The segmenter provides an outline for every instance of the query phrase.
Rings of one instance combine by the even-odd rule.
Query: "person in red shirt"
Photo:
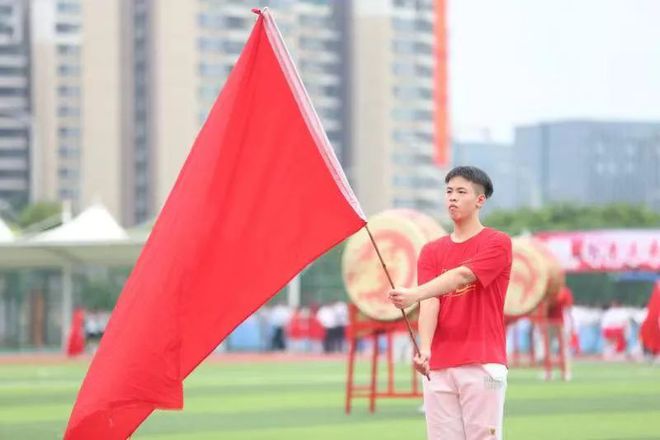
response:
[[[430,381],[424,381],[424,400],[428,439],[454,440],[501,439],[505,391],[507,383],[507,365],[503,307],[510,276],[512,257],[511,239],[505,233],[482,226],[479,217],[480,210],[493,192],[493,184],[487,174],[477,167],[461,167],[453,168],[446,176],[446,204],[455,228],[451,234],[426,244],[421,251],[418,262],[418,286],[413,288],[396,288],[389,292],[390,301],[401,309],[420,301],[419,330],[421,353],[414,358],[415,366],[420,373],[430,375]]]
[[[574,298],[571,289],[567,286],[562,286],[554,302],[548,308],[548,317],[550,321],[550,335],[558,340],[561,338],[559,345],[562,351],[562,363],[561,368],[563,381],[569,381],[572,379],[571,362],[571,349],[573,345],[574,326],[571,314],[571,309],[574,303]],[[552,375],[550,370],[546,370],[545,379],[550,380]]]

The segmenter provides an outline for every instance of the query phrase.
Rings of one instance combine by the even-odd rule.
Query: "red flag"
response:
[[[68,337],[66,351],[66,355],[69,357],[74,357],[83,353],[85,346],[85,336],[83,331],[84,319],[84,311],[80,308],[76,308],[74,311]]]
[[[660,355],[660,281],[656,281],[655,285],[647,306],[647,315],[640,328],[640,339],[643,347],[649,352],[654,355]]]
[[[311,261],[363,226],[366,221],[337,161],[270,14],[260,14],[249,39],[197,139],[116,306],[101,343],[80,390],[65,435],[66,439],[126,439],[155,408],[180,409],[183,405],[182,380],[242,321],[269,299]]]

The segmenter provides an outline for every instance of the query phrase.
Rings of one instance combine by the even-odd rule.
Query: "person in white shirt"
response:
[[[290,320],[291,314],[290,308],[283,304],[276,304],[270,312],[269,322],[273,329],[273,332],[271,340],[270,349],[274,351],[282,351],[286,349],[286,341],[284,333],[284,329]]]
[[[603,353],[603,357],[609,360],[625,356],[627,344],[627,338],[629,331],[631,317],[629,312],[616,301],[612,301],[611,305],[603,314],[601,321],[601,332],[604,342]]]
[[[325,330],[325,334],[323,342],[323,352],[328,353],[332,352],[334,343],[337,322],[336,318],[336,314],[332,305],[328,304],[324,304],[317,311],[316,317]]]

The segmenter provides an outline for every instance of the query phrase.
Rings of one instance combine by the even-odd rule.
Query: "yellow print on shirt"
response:
[[[446,294],[445,297],[450,298],[459,297],[475,291],[476,289],[476,281],[475,281],[458,288],[454,291]],[[459,265],[460,266],[464,265],[471,260],[467,260]],[[449,271],[443,268],[442,273]]]

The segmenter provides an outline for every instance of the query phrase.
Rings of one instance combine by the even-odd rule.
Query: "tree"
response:
[[[18,226],[22,228],[26,228],[32,225],[43,223],[43,227],[39,227],[38,229],[45,229],[54,226],[60,222],[59,216],[61,215],[62,207],[59,202],[40,201],[26,206],[20,213],[18,216],[17,221]]]
[[[533,209],[525,207],[510,211],[500,210],[492,213],[484,219],[484,224],[494,228],[502,230],[512,235],[518,235],[526,231],[531,232],[557,230],[583,230],[609,228],[634,228],[657,227],[660,223],[660,214],[656,213],[645,206],[621,204],[622,203],[596,206],[584,206],[567,203],[559,203],[545,206],[539,209]]]

